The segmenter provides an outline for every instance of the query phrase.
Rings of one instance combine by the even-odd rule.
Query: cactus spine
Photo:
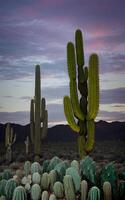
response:
[[[89,61],[89,65],[88,67],[84,67],[84,57],[83,42],[82,33],[80,30],[76,30],[75,37],[75,45],[76,49],[74,48],[74,44],[70,41],[67,45],[67,58],[68,72],[70,80],[70,97],[65,95],[64,100],[64,111],[67,121],[68,122],[70,126],[74,131],[79,133],[78,140],[78,148],[81,160],[83,158],[91,152],[93,148],[94,144],[94,128],[95,130],[94,120],[96,117],[98,112],[99,106],[99,75],[98,62],[98,58],[97,54],[94,54],[90,55]],[[79,90],[80,98],[79,100],[78,89]],[[76,50],[76,61],[75,58],[75,52]],[[76,62],[78,67],[76,70]],[[78,71],[77,73],[75,72]]]
[[[15,142],[16,140],[16,133],[15,135],[13,129],[10,125],[10,123],[7,123],[5,133],[5,140],[6,154],[6,160],[9,162],[13,161],[12,160],[12,146]]]
[[[45,138],[47,133],[48,117],[48,113],[46,109],[45,100],[43,97],[41,101],[41,87],[40,70],[40,66],[38,65],[36,65],[35,74],[35,95],[34,99],[31,100],[30,113],[30,125],[31,141],[34,147],[35,160],[38,161],[41,153],[41,140]],[[41,128],[41,122],[43,126]]]

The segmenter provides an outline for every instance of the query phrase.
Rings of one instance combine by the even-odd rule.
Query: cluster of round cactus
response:
[[[71,162],[66,160],[62,160],[58,157],[54,157],[50,160],[45,160],[40,166],[40,163],[36,162],[31,163],[30,161],[26,161],[24,165],[24,170],[18,169],[15,174],[12,174],[11,170],[7,169],[0,173],[0,200],[26,200],[30,199],[35,200],[53,200],[60,199],[73,200],[77,199],[84,200],[103,200],[101,199],[107,200],[118,199],[122,200],[125,196],[125,173],[119,174],[119,183],[118,180],[118,176],[114,167],[114,163],[109,163],[101,169],[99,173],[96,172],[96,165],[94,161],[88,156],[79,162],[76,159]]]

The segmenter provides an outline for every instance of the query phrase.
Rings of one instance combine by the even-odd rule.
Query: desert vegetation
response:
[[[68,70],[70,81],[70,96],[64,96],[64,110],[68,124],[78,135],[78,147],[75,143],[65,144],[59,143],[53,144],[49,143],[44,145],[44,140],[47,134],[48,122],[48,112],[46,108],[46,102],[45,98],[41,98],[41,89],[40,66],[36,64],[35,73],[35,95],[30,104],[30,135],[26,137],[24,145],[16,144],[16,134],[10,124],[11,123],[7,123],[5,134],[5,143],[0,145],[3,152],[1,150],[0,183],[0,200],[25,200],[29,199],[36,200],[54,200],[58,199],[75,200],[75,199],[82,200],[120,200],[125,199],[125,170],[122,166],[125,157],[122,154],[122,146],[120,152],[117,148],[117,157],[121,153],[123,160],[118,163],[116,162],[117,158],[110,158],[110,152],[112,152],[111,144],[109,146],[111,149],[107,149],[107,158],[103,154],[105,143],[93,151],[95,141],[94,137],[95,127],[95,123],[94,121],[97,115],[99,107],[99,63],[97,54],[90,55],[88,67],[84,67],[84,55],[82,33],[80,30],[76,30],[75,37],[75,46],[71,41],[67,45],[67,58]],[[93,161],[97,159],[97,163]]]

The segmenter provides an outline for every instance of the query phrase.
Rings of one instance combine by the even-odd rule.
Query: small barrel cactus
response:
[[[32,180],[31,179],[31,175],[26,176],[28,177],[25,176],[22,178],[21,183],[24,185],[28,184],[27,183],[31,184]]]
[[[17,171],[16,169],[16,174],[20,180],[21,178],[22,180],[23,175],[23,171],[19,169]]]
[[[35,172],[34,174],[33,172],[32,178],[32,182],[35,183],[40,184],[41,179],[41,175],[37,172]]]
[[[39,185],[37,184],[33,184],[31,188],[31,196],[32,200],[39,200],[39,199],[41,195],[41,189]]]
[[[124,199],[125,195],[125,181],[123,180],[122,179],[119,183],[118,190],[119,195],[119,199]]]
[[[42,169],[40,164],[38,162],[34,162],[33,164],[32,162],[31,169],[31,174],[36,173],[34,172],[38,172],[40,175],[42,173]]]
[[[2,195],[1,197],[0,195],[0,200],[6,200],[6,197]]]
[[[43,191],[42,193],[41,200],[48,200],[49,199],[49,195],[48,191]]]
[[[13,195],[14,189],[18,186],[17,182],[13,179],[9,179],[6,184],[5,190],[6,196],[8,200],[11,200]]]
[[[56,181],[53,187],[53,190],[56,197],[59,198],[63,198],[64,194],[63,195],[64,191],[63,184],[62,183],[58,181],[57,183]]]
[[[63,180],[64,186],[64,188],[66,200],[75,200],[75,191],[72,178],[70,175],[65,175]]]
[[[103,167],[100,173],[101,188],[102,186],[103,188],[103,183],[106,181],[110,182],[112,189],[112,198],[116,200],[118,199],[117,183],[117,174],[114,163],[112,162],[109,163],[104,166]]]
[[[26,183],[24,187],[27,192],[29,192],[31,187],[29,183]]]
[[[26,161],[24,164],[24,168],[25,176],[28,176],[30,174],[31,170],[31,162],[30,161]]]
[[[96,184],[96,164],[90,156],[86,156],[85,159],[81,160],[80,164],[80,168],[81,176],[92,184]]]
[[[54,169],[57,173],[58,180],[62,182],[63,180],[63,178],[66,172],[67,167],[64,162],[61,162],[57,164]]]
[[[50,183],[50,179],[49,174],[45,172],[45,173],[42,174],[41,183],[41,188],[44,190],[48,190]]]
[[[71,167],[74,167],[79,173],[79,162],[77,160],[73,160],[71,163]]]
[[[103,183],[103,192],[104,200],[112,200],[112,191],[110,182],[107,181]]]
[[[60,159],[56,156],[54,157],[50,160],[50,162],[48,166],[48,171],[50,171],[54,169],[57,164],[61,162],[61,159]]]
[[[57,200],[56,196],[53,194],[51,194],[49,198],[49,200]]]
[[[98,187],[94,186],[89,190],[88,196],[88,200],[100,200],[100,191]]]
[[[48,172],[48,168],[50,161],[51,160],[47,160],[43,161],[42,168],[43,166],[43,173],[46,172]]]
[[[53,186],[54,184],[57,180],[57,174],[55,170],[51,170],[49,174],[50,186],[51,191],[53,191]]]
[[[88,184],[86,180],[82,180],[81,183],[81,200],[86,200],[87,198],[88,188]]]
[[[12,171],[9,169],[5,169],[2,174],[2,179],[10,180],[8,179],[12,178]]]
[[[14,191],[12,200],[27,200],[27,195],[25,189],[21,186],[17,186],[19,187],[16,187]]]
[[[71,167],[66,170],[66,175],[70,175],[72,177],[75,189],[76,194],[79,190],[80,192],[80,186],[81,180],[80,175],[79,175],[77,170],[75,168]]]

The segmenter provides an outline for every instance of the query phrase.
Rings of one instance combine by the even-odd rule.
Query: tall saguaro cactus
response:
[[[89,65],[88,67],[84,66],[84,58],[83,41],[82,34],[81,30],[77,29],[75,35],[75,45],[71,42],[70,41],[67,45],[67,59],[68,71],[70,82],[70,97],[68,96],[64,96],[64,111],[67,121],[68,122],[70,126],[74,131],[79,133],[78,140],[78,148],[80,156],[82,159],[84,157],[92,151],[94,144],[94,131],[95,127],[94,120],[96,117],[98,112],[99,106],[99,74],[98,59],[98,55],[94,53],[90,55],[89,60]],[[77,64],[77,69],[76,67]]]
[[[5,140],[6,154],[6,161],[11,162],[12,160],[12,145],[15,143],[16,139],[16,133],[15,135],[13,129],[10,125],[10,123],[7,123],[5,131]]]
[[[39,157],[41,153],[41,140],[44,139],[47,133],[48,119],[48,112],[47,112],[45,103],[45,97],[44,99],[43,97],[41,101],[41,86],[40,71],[40,66],[38,65],[36,65],[35,72],[35,94],[34,99],[31,100],[30,113],[30,129],[31,141],[34,147],[34,150],[35,160],[39,160]]]

